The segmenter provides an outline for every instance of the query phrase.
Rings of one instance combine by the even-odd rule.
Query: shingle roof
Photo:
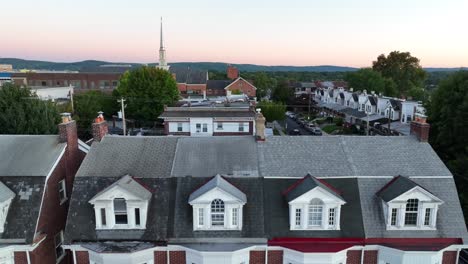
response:
[[[334,188],[340,190],[341,195],[346,202],[341,208],[341,215],[340,226],[341,230],[326,230],[322,231],[316,230],[305,230],[291,231],[289,223],[289,206],[287,200],[281,193],[285,187],[293,185],[298,180],[294,179],[264,179],[264,183],[265,223],[265,228],[269,239],[277,237],[348,237],[353,238],[360,237],[364,237],[364,230],[361,211],[357,179],[345,178],[347,179],[325,179],[326,183],[330,185]]]
[[[371,104],[372,105],[377,105],[377,98],[372,96],[368,96],[369,101]]]
[[[354,93],[353,92],[352,97],[355,102],[358,102],[359,100],[358,94]]]
[[[128,174],[137,177],[170,177],[178,137],[134,137],[114,136],[106,135],[101,142],[94,142],[77,173],[77,177],[86,176],[90,176],[101,177],[105,176],[112,177],[121,177]]]
[[[347,108],[340,110],[340,112],[354,117],[357,118],[361,118],[366,116],[366,113],[364,112],[359,111],[356,109],[351,108],[347,107]]]
[[[101,191],[94,196],[91,200],[95,199],[101,195],[117,186],[125,190],[139,198],[143,200],[149,200],[151,197],[151,193],[147,188],[143,186],[129,175],[126,175],[120,179]]]
[[[185,68],[186,67],[179,67],[173,66],[171,67],[170,68],[170,72],[176,75],[176,80],[178,83],[197,84],[203,84],[207,83],[207,71],[193,69],[189,67]]]
[[[344,93],[340,92],[342,93],[339,93],[341,99],[344,99],[345,98]]]
[[[207,83],[207,89],[223,89],[227,86],[233,81],[230,80],[208,80]]]
[[[404,193],[418,186],[416,183],[406,177],[405,177],[400,176],[396,177],[376,193],[381,198],[386,202],[390,201]]]
[[[50,171],[64,149],[67,143],[58,143],[58,135],[0,135],[0,176],[47,176]]]
[[[231,108],[225,107],[221,108],[211,107],[205,108],[207,107],[200,107],[182,108],[178,107],[173,109],[168,107],[158,118],[179,118],[188,117],[186,118],[195,117],[211,117],[215,118],[220,117],[248,117],[255,118],[255,112],[250,110],[248,107],[240,108]]]
[[[389,99],[389,101],[391,105],[394,110],[399,111],[401,108],[401,102],[398,100],[393,99]]]
[[[9,176],[5,177],[0,177],[0,181],[10,190],[15,194],[10,206],[4,227],[4,232],[0,234],[0,239],[25,239],[27,244],[31,244],[34,236],[37,220],[39,214],[45,181],[45,176],[33,176],[13,177]]]
[[[257,145],[253,136],[231,136],[229,137],[180,137],[178,143],[174,163],[172,170],[172,175],[178,177],[190,175],[196,177],[210,177],[219,174],[225,175],[246,176],[254,177],[258,176]]]
[[[218,188],[227,193],[231,195],[241,201],[245,203],[247,202],[247,198],[245,194],[236,187],[230,183],[220,175],[218,174],[209,181],[196,190],[190,194],[188,202],[190,203],[191,202],[206,193],[214,189]]]
[[[118,181],[121,177],[75,177],[74,186],[72,196],[70,200],[70,207],[67,222],[65,236],[65,242],[70,243],[73,241],[92,241],[115,240],[123,240],[132,241],[136,240],[151,241],[155,242],[167,239],[167,231],[172,213],[175,196],[176,179],[166,178],[153,178],[149,177],[137,179],[143,184],[154,191],[151,196],[148,209],[146,230],[96,230],[95,216],[93,206],[89,202],[97,193]]]
[[[177,179],[177,189],[175,197],[173,224],[170,230],[170,238],[176,238],[180,241],[184,238],[238,238],[261,238],[265,237],[264,225],[263,192],[263,178],[229,178],[229,182],[237,188],[248,197],[248,201],[243,207],[243,225],[241,231],[193,231],[193,224],[192,207],[188,202],[191,192],[205,182],[207,178],[181,177]]]
[[[358,182],[362,212],[366,238],[374,237],[387,238],[391,237],[400,238],[438,237],[457,238],[463,238],[466,244],[468,236],[466,227],[455,185],[453,178],[411,178],[412,181],[426,189],[444,202],[443,204],[439,205],[436,230],[395,230],[387,231],[381,204],[381,198],[375,194],[388,183],[392,179],[384,178],[359,178]]]
[[[288,202],[289,202],[304,194],[317,187],[321,187],[322,188],[339,199],[343,200],[339,192],[332,187],[310,175],[308,175],[303,178],[297,181],[286,190],[283,192]]]
[[[449,171],[428,143],[420,142],[411,137],[342,136],[312,137],[302,137],[284,136],[282,137],[270,137],[265,142],[258,144],[260,175],[264,176],[293,177],[309,174],[316,177],[337,176],[391,176],[395,175],[414,176],[452,176]],[[383,152],[381,146],[392,146]]]

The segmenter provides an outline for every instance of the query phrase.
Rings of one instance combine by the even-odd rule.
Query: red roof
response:
[[[366,238],[368,239],[360,238],[275,238],[268,241],[268,246],[279,246],[306,253],[327,253],[338,252],[354,246],[375,245],[379,245],[406,251],[438,251],[454,244],[463,244],[462,239],[460,238]]]

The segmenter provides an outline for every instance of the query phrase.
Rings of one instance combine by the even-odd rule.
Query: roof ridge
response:
[[[340,140],[341,142],[340,146],[341,146],[344,153],[345,153],[346,159],[348,162],[350,166],[353,173],[353,176],[358,176],[357,172],[357,168],[354,164],[354,162],[351,155],[350,154],[348,149],[347,146],[345,139],[343,136],[340,136]]]

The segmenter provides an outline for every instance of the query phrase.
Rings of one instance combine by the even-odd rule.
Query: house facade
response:
[[[164,121],[165,131],[166,135],[201,136],[219,136],[248,135],[253,136],[255,132],[255,121],[256,114],[252,108],[248,107],[166,107],[164,112],[160,116]]]
[[[326,137],[263,137],[261,128],[256,130],[256,136],[228,137],[135,137],[105,136],[92,147],[77,174],[66,229],[64,247],[69,252],[72,263],[154,263],[331,263],[335,264],[426,263],[456,263],[459,250],[466,247],[467,231],[452,175],[426,141],[428,124],[414,122],[413,136],[401,137],[362,137],[342,136]],[[384,144],[393,146],[384,153],[375,150],[375,146]]]
[[[0,135],[0,263],[10,264],[17,263],[46,263],[68,263],[66,254],[62,247],[63,243],[63,237],[75,173],[89,148],[77,138],[76,123],[65,116],[59,126],[59,135]]]

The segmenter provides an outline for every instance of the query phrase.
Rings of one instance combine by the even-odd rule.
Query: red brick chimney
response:
[[[103,112],[101,111],[100,111],[94,121],[92,125],[92,130],[93,140],[99,142],[101,141],[104,136],[108,133],[108,125],[103,116]]]
[[[231,80],[237,79],[239,76],[239,72],[237,68],[233,66],[229,65],[227,69],[227,77]]]
[[[415,120],[411,122],[410,129],[410,135],[415,135],[418,139],[419,141],[423,142],[427,142],[429,138],[430,123],[429,125],[426,121],[427,116],[420,114],[417,113],[415,116],[416,116]]]
[[[266,120],[262,113],[260,108],[258,108],[257,111],[255,119],[255,129],[256,127],[255,135],[256,141],[265,141],[265,124]]]
[[[59,141],[63,143],[67,143],[68,148],[71,149],[78,149],[78,144],[77,127],[76,122],[71,118],[71,114],[69,113],[63,113],[61,114],[62,118],[62,122],[58,125],[59,133]]]

